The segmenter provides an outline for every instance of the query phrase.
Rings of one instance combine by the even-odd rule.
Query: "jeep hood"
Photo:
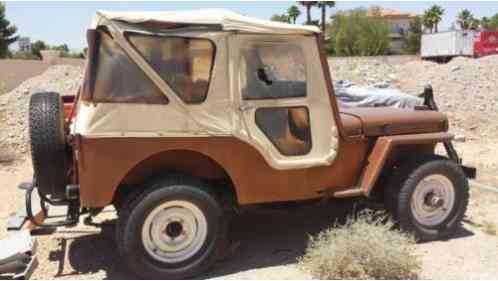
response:
[[[347,135],[356,134],[362,134],[366,136],[374,136],[393,135],[426,133],[439,132],[448,130],[448,123],[446,115],[437,111],[421,110],[412,110],[392,108],[382,107],[377,107],[373,108],[340,108],[341,116],[345,130]]]

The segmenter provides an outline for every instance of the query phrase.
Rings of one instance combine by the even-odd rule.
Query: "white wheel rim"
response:
[[[181,200],[177,200],[164,203],[152,210],[145,220],[142,229],[142,241],[145,249],[149,255],[162,262],[169,263],[176,263],[184,261],[195,255],[201,248],[206,240],[207,234],[207,221],[204,215],[200,209],[192,203]]]
[[[452,210],[455,202],[455,190],[452,182],[445,176],[437,174],[439,175],[431,175],[424,178],[417,184],[411,199],[411,207],[412,213],[417,222],[423,225],[431,227],[431,226],[435,226],[441,223],[448,217]]]

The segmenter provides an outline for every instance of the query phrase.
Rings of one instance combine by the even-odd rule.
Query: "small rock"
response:
[[[465,142],[466,140],[466,139],[465,135],[459,134],[457,134],[456,136],[455,134],[454,141],[459,142]]]
[[[16,158],[15,154],[11,152],[4,151],[0,151],[0,163],[8,163],[13,162]]]

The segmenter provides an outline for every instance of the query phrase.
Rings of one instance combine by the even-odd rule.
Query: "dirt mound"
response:
[[[38,91],[53,91],[58,92],[63,95],[75,94],[79,86],[83,71],[82,67],[66,65],[54,65],[40,75],[27,80],[21,84],[15,89],[7,93],[0,96],[0,151],[9,151],[18,154],[23,154],[29,151],[28,140],[28,122],[27,118],[29,99],[31,94]]]

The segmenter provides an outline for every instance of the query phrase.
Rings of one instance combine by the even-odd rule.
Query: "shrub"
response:
[[[314,278],[321,279],[416,279],[421,268],[421,262],[418,256],[414,254],[415,239],[411,236],[398,230],[393,230],[393,223],[383,215],[379,215],[371,211],[366,210],[347,220],[345,224],[341,226],[337,225],[320,233],[316,237],[311,237],[304,256],[299,259],[300,268],[310,273]]]
[[[490,235],[498,235],[498,232],[496,224],[488,221],[484,221],[483,226],[485,234],[486,233]]]
[[[334,18],[329,30],[330,44],[329,49],[333,49],[335,53],[340,56],[370,56],[383,55],[389,52],[390,41],[389,36],[390,32],[390,28],[386,21],[380,17],[375,15],[368,15],[366,10],[362,8],[338,13]]]

